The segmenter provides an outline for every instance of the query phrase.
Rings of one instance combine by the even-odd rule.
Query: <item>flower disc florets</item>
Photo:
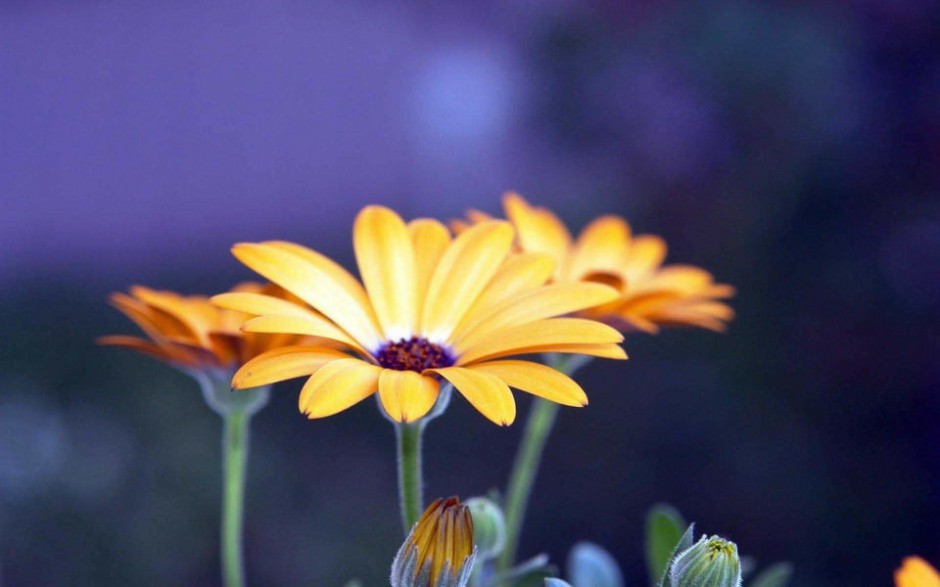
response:
[[[389,369],[422,372],[427,369],[451,367],[455,363],[455,359],[449,350],[422,337],[414,336],[410,338],[386,343],[380,348],[375,357],[380,366]]]

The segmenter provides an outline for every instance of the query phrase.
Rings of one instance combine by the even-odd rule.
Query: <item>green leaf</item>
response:
[[[648,513],[646,523],[646,550],[647,568],[651,583],[655,584],[663,575],[672,557],[674,550],[686,528],[686,524],[680,513],[674,508],[666,504],[656,504]]]
[[[748,587],[785,587],[788,583],[793,573],[793,565],[787,562],[782,562],[772,565],[763,571],[748,584]]]
[[[688,526],[667,560],[668,561],[658,582],[656,587],[671,587],[671,583],[667,582],[667,578],[669,569],[669,563],[680,553],[692,547],[694,540],[694,523]]]

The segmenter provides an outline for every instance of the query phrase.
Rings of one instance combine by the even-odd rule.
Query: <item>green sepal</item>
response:
[[[646,523],[646,561],[651,584],[655,584],[662,577],[675,553],[674,549],[679,542],[686,527],[686,522],[678,511],[673,507],[667,504],[657,504],[652,507],[647,516]]]
[[[770,566],[757,575],[753,580],[748,583],[748,587],[785,587],[788,583],[793,573],[793,565],[787,562],[781,562]]]

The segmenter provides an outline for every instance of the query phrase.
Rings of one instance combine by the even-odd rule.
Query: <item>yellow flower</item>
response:
[[[478,411],[497,424],[508,425],[515,419],[515,404],[509,386],[567,405],[582,406],[588,402],[583,390],[567,376],[535,362],[499,359],[512,355],[548,352],[563,352],[624,359],[620,333],[606,325],[586,319],[556,317],[616,299],[617,291],[595,283],[546,284],[553,269],[551,260],[542,255],[511,255],[514,233],[509,223],[501,221],[482,222],[453,239],[447,229],[437,221],[422,218],[407,224],[387,207],[365,207],[354,223],[354,248],[364,285],[336,263],[311,249],[281,241],[236,245],[232,252],[243,264],[305,301],[306,306],[256,294],[225,294],[212,299],[221,306],[259,316],[245,323],[245,331],[307,335],[336,341],[343,349],[287,347],[270,351],[247,363],[232,379],[234,388],[247,388],[311,374],[298,399],[300,410],[311,418],[329,417],[378,392],[383,409],[394,421],[411,422],[425,415],[437,400],[440,378],[449,381]]]
[[[133,286],[128,294],[114,293],[110,298],[112,304],[140,327],[148,338],[119,335],[98,338],[100,344],[129,348],[189,371],[233,370],[265,350],[299,342],[296,335],[261,335],[242,332],[240,326],[248,316],[242,313],[219,308],[211,303],[207,296],[184,296],[168,291],[157,291],[141,286]],[[265,292],[269,295],[286,295],[278,288],[252,283],[245,283],[233,288],[231,292],[258,294]]]
[[[393,563],[390,580],[392,587],[463,587],[468,581],[476,553],[473,522],[469,508],[461,504],[457,496],[446,499],[438,499],[427,508],[407,537],[398,552]]]
[[[919,557],[912,556],[904,559],[902,566],[895,571],[895,577],[896,587],[940,587],[940,574],[928,563]]]
[[[510,193],[504,196],[503,202],[506,215],[517,229],[517,247],[523,251],[547,254],[556,262],[554,280],[560,282],[576,281],[603,283],[617,289],[621,295],[616,301],[580,312],[581,316],[603,321],[626,331],[634,329],[656,334],[662,326],[687,326],[722,331],[734,315],[733,309],[720,300],[734,296],[734,287],[715,283],[711,275],[703,269],[688,265],[663,265],[667,250],[666,241],[655,235],[633,236],[629,224],[621,217],[610,215],[600,217],[591,222],[575,240],[562,221],[548,209],[532,206],[518,194]],[[467,221],[457,221],[452,226],[459,232],[487,217],[478,211],[470,211]]]

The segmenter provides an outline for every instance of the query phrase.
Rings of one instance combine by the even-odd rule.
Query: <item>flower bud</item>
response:
[[[446,499],[438,499],[426,509],[405,540],[394,559],[390,577],[391,587],[466,587],[469,580],[476,554],[474,543],[474,526],[469,507],[460,503],[456,496]]]
[[[493,559],[501,553],[505,544],[506,530],[504,515],[500,507],[490,499],[482,497],[475,497],[464,502],[472,514],[473,524],[474,541],[478,551],[478,562]]]
[[[739,587],[741,583],[741,568],[736,544],[716,536],[709,537],[703,536],[697,543],[675,557],[670,567],[670,582],[672,587]]]

